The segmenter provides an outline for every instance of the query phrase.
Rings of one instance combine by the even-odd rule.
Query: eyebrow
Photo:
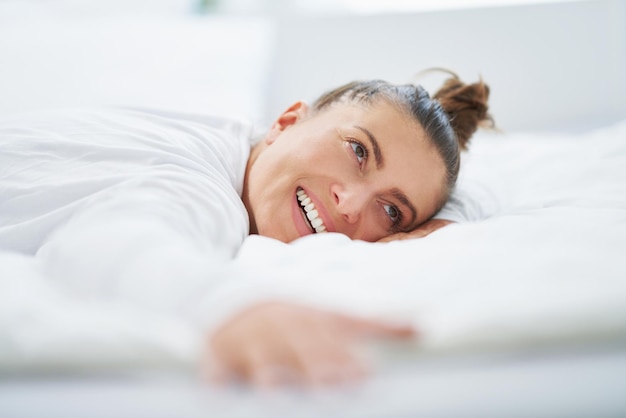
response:
[[[411,211],[411,221],[407,224],[411,225],[406,229],[409,231],[416,227],[414,224],[417,217],[417,211],[409,199],[400,189],[394,189],[391,190],[391,195]],[[353,126],[366,134],[372,145],[372,149],[374,150],[374,158],[376,161],[376,168],[380,169],[384,163],[383,154],[381,151],[375,136],[368,129],[358,125]]]
[[[411,218],[408,224],[409,226],[406,230],[412,230],[415,226],[414,224],[417,218],[417,211],[416,209],[403,192],[396,188],[394,188],[391,192],[392,195],[405,206],[408,207],[411,213]]]
[[[366,134],[372,146],[376,163],[376,167],[379,169],[383,167],[384,161],[383,156],[378,142],[373,134],[367,129],[361,126],[355,125],[355,129],[356,128],[360,130]]]

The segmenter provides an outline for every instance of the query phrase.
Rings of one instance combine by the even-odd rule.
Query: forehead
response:
[[[335,114],[339,129],[345,134],[364,132],[364,129],[373,136],[378,144],[383,158],[383,163],[380,168],[375,168],[373,155],[368,167],[375,172],[370,173],[379,187],[398,189],[403,192],[416,208],[418,212],[417,222],[423,222],[437,210],[445,194],[445,167],[442,158],[420,124],[405,110],[399,106],[383,100],[379,100],[368,104],[344,103],[330,108]],[[359,139],[365,139],[365,144],[371,148],[367,134],[362,133]]]

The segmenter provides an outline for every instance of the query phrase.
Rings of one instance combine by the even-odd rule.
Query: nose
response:
[[[335,184],[336,185],[331,186],[331,192],[338,212],[348,223],[353,224],[358,222],[368,200],[368,194],[364,187],[360,187],[357,185],[349,185],[351,186]]]

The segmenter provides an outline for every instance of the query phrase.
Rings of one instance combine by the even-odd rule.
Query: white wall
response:
[[[204,16],[146,16],[110,13],[104,15],[78,14],[77,9],[70,8],[71,13],[60,13],[52,17],[35,8],[18,19],[4,19],[0,9],[0,115],[51,108],[108,105],[135,106],[218,114],[258,120],[266,101],[264,88],[267,84],[273,41],[273,23],[265,19]]]
[[[492,112],[499,126],[506,130],[580,129],[597,126],[626,117],[626,2],[619,0],[597,0],[419,13],[364,16],[283,16],[278,20],[276,60],[268,93],[269,102],[266,117],[268,121],[293,101],[301,98],[312,100],[323,91],[353,79],[380,78],[395,82],[409,82],[416,71],[433,66],[443,66],[457,71],[464,79],[475,80],[480,74],[492,89]]]
[[[464,79],[475,80],[480,74],[492,87],[492,111],[499,126],[507,130],[580,129],[626,118],[626,0],[586,0],[457,10],[366,15],[343,14],[306,16],[290,9],[273,16],[193,16],[190,0],[114,0],[106,3],[83,0],[0,0],[0,114],[47,107],[104,104],[148,105],[175,109],[249,115],[267,123],[296,99],[312,100],[325,90],[354,79],[381,78],[396,82],[410,82],[415,72],[431,66],[443,66],[457,71]],[[433,89],[443,78],[429,77],[421,80]]]

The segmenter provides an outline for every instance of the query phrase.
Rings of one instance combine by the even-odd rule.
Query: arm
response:
[[[160,187],[130,187],[103,193],[81,209],[44,244],[37,254],[43,273],[53,282],[68,293],[83,300],[117,301],[150,311],[183,317],[197,325],[204,325],[204,310],[209,302],[205,300],[227,277],[228,264],[232,255],[227,242],[237,241],[237,234],[244,236],[232,219],[224,219],[230,213],[232,217],[237,216],[236,208],[228,208],[228,202],[221,202],[227,209],[215,211],[199,221],[195,210],[199,207],[184,196],[177,184],[163,182]],[[202,210],[211,211],[211,206],[202,206]]]

